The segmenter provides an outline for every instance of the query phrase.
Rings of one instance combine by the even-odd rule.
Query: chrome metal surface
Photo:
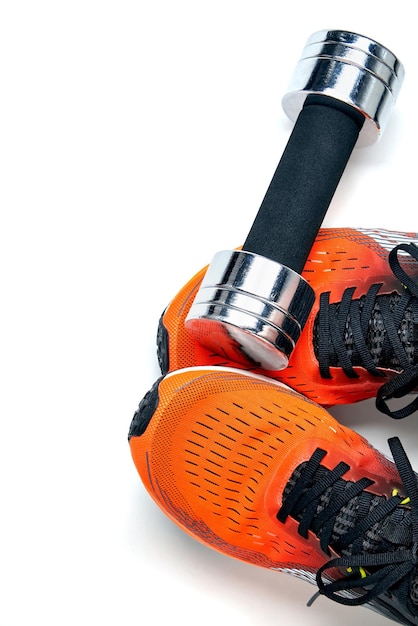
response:
[[[293,270],[249,251],[219,251],[209,266],[185,322],[186,328],[200,343],[231,360],[267,370],[279,370],[284,369],[309,315],[314,301],[314,292],[307,282]]]
[[[382,134],[403,82],[404,76],[404,67],[397,57],[388,49],[372,39],[355,33],[339,30],[323,30],[315,33],[308,39],[289,85],[288,91],[282,99],[282,105],[286,114],[292,121],[296,121],[308,94],[318,94],[331,97],[352,106],[364,115],[365,121],[356,146],[370,145],[375,142]]]

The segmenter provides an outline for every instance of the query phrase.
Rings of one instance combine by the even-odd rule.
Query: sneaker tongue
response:
[[[379,303],[385,298],[391,312],[394,313],[401,297],[396,291],[391,294],[377,296],[368,324],[365,341],[376,367],[398,369],[402,369],[399,360],[391,348],[390,343],[385,345],[385,340],[387,333],[384,317]],[[398,336],[410,365],[414,365],[418,361],[418,322],[415,318],[412,306],[407,306],[397,329]],[[343,337],[344,344],[353,366],[362,366],[362,360],[355,347],[352,321],[350,313],[345,321]],[[315,321],[313,335],[313,344],[315,353],[318,359],[319,345],[319,314]],[[341,366],[331,344],[330,347],[330,365],[336,367]],[[330,310],[334,309],[335,313],[339,315],[340,303],[329,305]],[[358,299],[360,313],[364,306],[365,296]]]
[[[283,524],[290,515],[298,524],[298,533],[307,540],[312,533],[317,537],[324,555],[329,557],[317,571],[316,580],[321,593],[332,599],[352,606],[373,603],[387,607],[389,613],[407,617],[405,623],[418,623],[418,531],[417,527],[418,507],[418,488],[417,477],[398,438],[389,438],[389,444],[402,486],[401,493],[396,486],[390,493],[390,486],[381,494],[372,493],[377,486],[369,477],[363,476],[353,481],[345,480],[351,466],[341,460],[332,470],[321,463],[328,451],[318,447],[309,459],[295,468],[282,493],[282,504],[276,516]],[[342,575],[325,582],[323,575],[338,567]]]
[[[401,296],[395,292],[389,295],[377,296],[376,303],[369,324],[366,342],[377,366],[382,367],[401,368],[399,361],[393,351],[384,350],[384,341],[386,334],[384,318],[379,303],[383,298],[387,299],[391,312],[394,313]],[[405,311],[397,330],[398,336],[410,365],[416,364],[418,357],[418,350],[415,350],[415,344],[418,338],[418,331],[411,305]]]
[[[394,551],[404,546],[406,548],[410,547],[412,539],[412,529],[409,509],[403,506],[399,506],[383,520],[377,523],[365,532],[356,546],[351,545],[343,550],[339,549],[338,544],[340,539],[376,507],[386,501],[386,497],[373,494],[364,490],[360,495],[353,498],[340,509],[334,520],[332,535],[329,547],[342,556],[351,556],[354,552],[372,553]],[[335,490],[341,491],[348,488],[352,483],[341,478],[335,485],[327,489],[321,496],[317,506],[316,517],[325,509],[332,500]],[[284,497],[289,493],[298,480],[305,465],[305,462],[295,469],[284,490]],[[321,465],[312,477],[312,484],[307,486],[305,493],[318,481],[323,479],[329,471]],[[297,521],[301,520],[305,511],[301,510],[296,516]],[[320,539],[321,536],[321,528],[315,532]]]
[[[355,547],[356,555],[360,552],[367,553],[392,552],[404,548],[410,548],[413,538],[412,533],[411,510],[405,506],[399,506],[384,519],[366,531],[361,539],[361,545]],[[342,550],[338,549],[338,539],[342,537],[377,506],[386,500],[386,496],[380,496],[367,492],[363,492],[342,507],[335,518],[332,537],[329,547],[342,556],[349,557],[354,553],[354,545]],[[341,478],[337,484],[324,492],[317,507],[316,515],[320,514],[332,500],[332,493],[335,488],[346,489],[352,483]],[[418,611],[418,571],[409,582],[409,588],[405,592],[409,597],[414,607],[413,611]],[[291,491],[298,480],[306,463],[303,463],[295,469],[284,490],[284,497]],[[319,480],[323,479],[329,471],[321,465],[312,478],[311,484],[306,487],[305,493]],[[297,522],[303,517],[304,509],[296,517]],[[321,537],[320,529],[316,536]]]

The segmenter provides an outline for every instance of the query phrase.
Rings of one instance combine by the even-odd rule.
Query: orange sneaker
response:
[[[268,378],[229,368],[196,367],[179,370],[161,378],[144,397],[132,421],[129,434],[130,448],[137,470],[148,492],[166,515],[192,537],[218,551],[249,563],[294,575],[318,585],[319,593],[346,605],[365,605],[403,624],[418,624],[418,584],[417,561],[418,529],[418,481],[398,439],[389,441],[395,463],[390,461],[357,434],[339,423],[323,408],[282,384]]]
[[[404,417],[417,409],[416,402],[392,412],[387,403],[390,398],[403,396],[414,390],[418,383],[418,250],[418,234],[396,232],[378,229],[329,228],[320,230],[303,271],[303,275],[313,288],[317,297],[309,318],[286,369],[277,372],[252,370],[283,382],[323,406],[352,403],[377,396],[377,406],[383,412],[397,418]],[[194,365],[237,366],[202,346],[187,333],[184,322],[207,268],[205,267],[184,286],[166,308],[160,319],[157,337],[158,358],[162,373]]]

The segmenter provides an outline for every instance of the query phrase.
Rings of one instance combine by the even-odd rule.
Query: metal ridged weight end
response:
[[[306,322],[314,302],[314,292],[308,283],[294,271],[280,264],[253,253],[235,250],[218,252],[209,266],[185,322],[188,332],[203,345],[229,360],[255,368],[278,371],[286,368],[291,354]]]
[[[357,143],[358,147],[373,144],[382,134],[403,82],[404,74],[403,65],[391,51],[372,39],[350,32],[338,30],[323,30],[315,33],[308,39],[289,86],[288,91],[282,101],[283,110],[292,121],[296,121],[306,98],[310,94],[329,96],[353,107],[364,115],[365,121]]]

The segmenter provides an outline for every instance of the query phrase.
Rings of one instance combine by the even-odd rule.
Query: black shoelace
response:
[[[399,251],[404,251],[418,261],[418,247],[414,243],[397,245],[389,254],[389,263],[392,271],[403,287],[401,294],[379,294],[382,283],[373,284],[364,297],[354,300],[355,287],[346,289],[339,304],[329,304],[329,291],[320,295],[320,305],[316,328],[317,336],[317,347],[316,352],[319,364],[320,373],[323,378],[332,378],[330,366],[340,366],[349,378],[359,377],[353,366],[360,365],[376,377],[386,377],[379,367],[390,368],[400,371],[379,389],[376,399],[376,406],[382,412],[396,419],[403,418],[418,410],[418,396],[407,405],[397,410],[391,410],[387,402],[393,398],[401,398],[415,390],[418,384],[418,283],[402,269],[398,255]]]
[[[405,493],[401,496],[395,488],[391,497],[377,496],[366,489],[374,483],[371,479],[365,477],[355,482],[345,480],[341,477],[351,468],[341,461],[332,471],[320,464],[327,452],[318,448],[307,462],[295,471],[284,492],[282,506],[276,517],[284,523],[289,515],[298,521],[298,534],[308,539],[308,532],[312,532],[319,538],[321,548],[326,555],[339,554],[337,558],[332,558],[317,571],[316,580],[319,594],[346,605],[353,606],[369,603],[385,594],[395,595],[398,607],[415,623],[418,615],[417,572],[418,529],[418,482],[408,458],[398,438],[391,438],[389,444]],[[325,575],[336,568],[341,571],[341,578],[333,580]]]

